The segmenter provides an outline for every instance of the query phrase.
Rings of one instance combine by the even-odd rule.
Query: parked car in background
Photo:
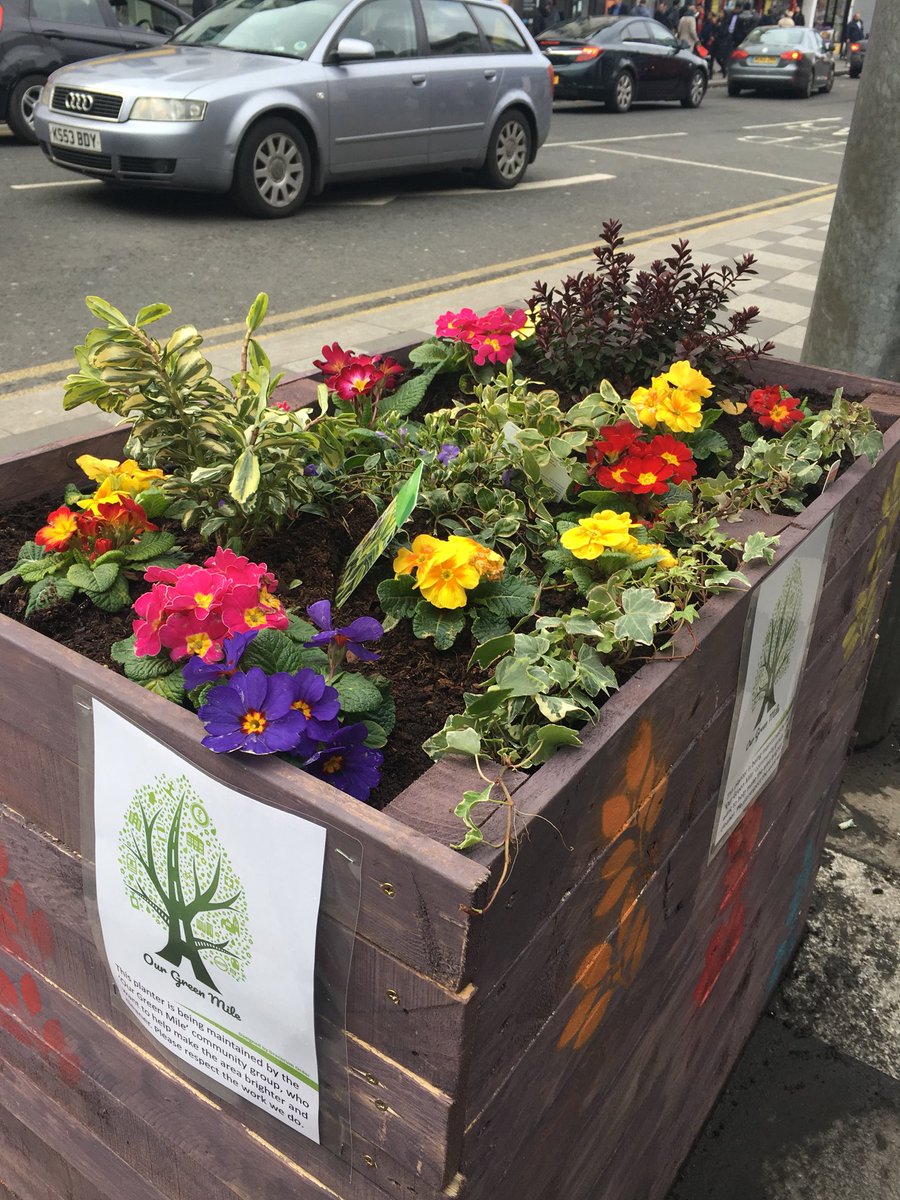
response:
[[[551,69],[517,16],[503,4],[480,0],[224,0],[154,52],[65,67],[51,77],[35,113],[35,126],[44,152],[58,165],[106,180],[135,185],[227,192],[250,214],[263,217],[289,216],[329,181],[430,168],[475,168],[486,186],[510,189],[520,181],[549,130],[552,108]]]
[[[702,102],[709,80],[709,69],[703,57],[681,48],[672,32],[654,19],[597,16],[570,20],[545,31],[538,39],[538,44],[554,67],[554,98],[560,100],[601,99],[612,112],[625,113],[638,101],[679,100],[684,107],[697,108]]]
[[[817,91],[830,92],[834,82],[835,69],[832,45],[824,41],[818,32],[801,26],[784,28],[777,26],[756,27],[732,53],[728,62],[727,87],[729,96],[738,96],[742,90],[762,91],[788,89],[802,96],[810,97]]]
[[[851,78],[858,78],[862,72],[865,57],[867,48],[868,37],[859,40],[850,42],[848,50],[849,74]]]
[[[160,45],[191,17],[168,0],[0,0],[0,121],[6,121],[18,140],[34,143],[33,112],[44,84],[53,71],[66,64],[98,56]]]

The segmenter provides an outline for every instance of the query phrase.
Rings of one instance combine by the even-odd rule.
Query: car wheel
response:
[[[821,92],[830,93],[834,84],[835,73],[833,67],[829,73],[825,83],[820,89]]]
[[[287,217],[298,211],[305,201],[311,183],[311,158],[306,139],[292,123],[282,118],[274,117],[262,120],[252,127],[244,137],[236,157],[231,195],[236,204],[249,215],[265,218]]]
[[[727,92],[730,97],[735,97],[740,95],[742,89],[738,85],[730,81],[727,83]]]
[[[606,107],[611,111],[617,113],[625,113],[629,111],[634,99],[635,86],[633,76],[627,71],[623,71],[614,80],[612,91],[606,99]]]
[[[798,95],[802,98],[810,99],[814,95],[815,89],[815,78],[814,73],[812,70],[807,80],[798,91]]]
[[[523,177],[531,158],[532,135],[528,121],[520,111],[510,110],[500,115],[494,126],[490,136],[486,158],[480,172],[480,180],[485,186],[498,189],[508,189],[516,186]]]
[[[15,139],[35,145],[38,140],[34,130],[34,112],[47,76],[29,75],[18,81],[10,91],[8,103],[7,121]]]
[[[682,107],[694,109],[698,108],[702,102],[705,94],[706,86],[706,80],[702,71],[696,70],[691,75],[688,84],[686,96],[682,97],[680,102]]]

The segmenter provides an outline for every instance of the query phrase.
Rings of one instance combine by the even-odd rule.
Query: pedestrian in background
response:
[[[723,13],[721,17],[715,20],[710,49],[711,53],[711,63],[710,70],[711,78],[714,70],[713,63],[718,65],[724,79],[727,75],[727,64],[731,51],[731,36],[728,29],[729,21],[728,15]]]
[[[795,3],[791,11],[791,15],[795,26],[801,26],[805,25],[805,21],[802,10],[799,6]]]
[[[730,27],[730,31],[732,39],[732,47],[736,47],[742,43],[758,23],[757,15],[753,10],[750,0],[744,0],[743,7],[732,20]]]
[[[634,7],[632,11],[632,16],[647,17],[651,17],[652,14],[648,6],[640,0]]]
[[[693,5],[689,4],[678,23],[676,34],[680,47],[695,52],[699,43],[699,39],[696,20],[696,11]]]
[[[785,12],[779,19],[777,23],[778,27],[787,28],[795,28],[793,19],[788,12]]]

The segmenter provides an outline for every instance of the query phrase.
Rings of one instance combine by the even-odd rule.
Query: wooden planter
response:
[[[246,761],[201,750],[197,718],[12,621],[0,624],[0,1181],[20,1200],[277,1200],[492,1199],[653,1200],[664,1195],[801,935],[810,887],[859,708],[883,596],[900,537],[900,386],[867,398],[885,434],[885,451],[874,467],[859,461],[782,534],[783,554],[832,513],[834,525],[823,590],[782,768],[722,852],[706,863],[732,712],[749,593],[716,597],[679,644],[680,656],[647,664],[606,704],[602,721],[577,750],[563,751],[533,776],[512,780],[524,828],[511,878],[486,916],[471,913],[490,895],[503,855],[488,845],[465,857],[447,848],[459,829],[449,812],[473,777],[461,762],[440,763],[380,813],[277,761]],[[362,846],[362,892],[346,1015],[351,1127],[344,1161],[263,1114],[223,1104],[180,1076],[111,1001],[110,984],[92,939],[83,899],[75,688],[104,700],[199,766],[243,792],[356,837]],[[61,444],[0,466],[0,504],[65,485],[84,445]],[[788,364],[766,365],[768,380],[823,391],[839,383],[856,396],[892,387]],[[106,432],[88,444],[101,457],[117,452],[122,435]],[[498,811],[485,821],[489,842],[498,840],[506,817]]]

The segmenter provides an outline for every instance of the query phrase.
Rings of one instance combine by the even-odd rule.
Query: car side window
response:
[[[95,0],[32,0],[32,18],[43,22],[85,25],[106,27],[106,23]]]
[[[411,0],[372,0],[355,12],[341,30],[339,37],[357,38],[369,42],[374,46],[376,59],[408,58],[416,56],[418,52],[416,28]]]
[[[528,48],[524,40],[508,14],[502,10],[480,5],[472,5],[471,9],[486,38],[492,51],[500,53],[514,53],[527,52]]]
[[[125,27],[136,27],[168,36],[174,33],[185,21],[151,0],[110,0],[118,24]]]
[[[646,24],[640,21],[634,21],[624,28],[622,36],[622,41],[639,42],[647,42],[651,41],[649,30]]]
[[[479,30],[469,11],[457,0],[422,0],[422,6],[431,53],[437,55],[479,54],[485,51]]]
[[[677,46],[677,41],[669,31],[656,23],[648,22],[647,27],[649,31],[651,41],[656,45],[666,46],[671,48]]]

